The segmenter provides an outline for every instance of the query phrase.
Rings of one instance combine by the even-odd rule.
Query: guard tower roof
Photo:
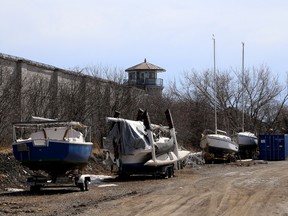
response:
[[[166,70],[160,67],[150,63],[146,61],[146,57],[144,60],[145,61],[141,63],[131,67],[125,70],[127,72],[142,70],[152,70],[160,72],[165,72]]]

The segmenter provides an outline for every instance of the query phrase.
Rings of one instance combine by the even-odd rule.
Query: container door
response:
[[[271,143],[270,145],[271,140],[271,136],[269,135],[259,135],[259,140],[258,144],[259,142],[260,156],[260,160],[271,160]]]
[[[284,135],[273,135],[272,152],[272,160],[284,160],[285,156],[284,147]]]

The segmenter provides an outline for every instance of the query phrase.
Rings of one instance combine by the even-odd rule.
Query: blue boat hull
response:
[[[57,141],[47,141],[45,145],[34,145],[33,140],[28,140],[30,141],[21,142],[13,144],[13,153],[15,158],[19,161],[25,166],[32,170],[42,170],[50,174],[54,174],[59,175],[71,170],[80,169],[86,166],[90,158],[92,150],[92,143],[86,144],[81,144]]]

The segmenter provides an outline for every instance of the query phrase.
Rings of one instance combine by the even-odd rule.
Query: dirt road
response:
[[[251,162],[240,165],[226,164],[219,164],[205,165],[200,168],[195,168],[187,167],[183,170],[176,172],[177,177],[169,179],[153,179],[148,177],[144,178],[136,177],[128,181],[117,181],[117,179],[113,179],[105,183],[116,185],[109,187],[99,187],[95,184],[90,185],[90,190],[86,192],[79,192],[79,189],[46,189],[38,194],[31,194],[28,192],[4,192],[0,194],[0,214],[10,215],[14,214],[19,215],[98,215],[102,216],[109,215],[117,216],[154,215],[245,215],[288,215],[288,161],[274,161],[276,162],[261,163]]]

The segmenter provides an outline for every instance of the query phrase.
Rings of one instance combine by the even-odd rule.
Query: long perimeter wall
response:
[[[102,127],[105,122],[105,116],[109,116],[116,110],[121,110],[127,113],[131,113],[134,108],[134,111],[144,97],[145,91],[121,85],[114,82],[67,70],[25,59],[0,53],[0,98],[1,102],[0,121],[0,133],[9,133],[8,127],[10,127],[12,122],[26,121],[32,115],[36,115],[49,118],[65,118],[65,120],[70,120],[83,121],[96,127]],[[97,138],[100,139],[100,135],[105,132],[103,130],[94,128]]]

